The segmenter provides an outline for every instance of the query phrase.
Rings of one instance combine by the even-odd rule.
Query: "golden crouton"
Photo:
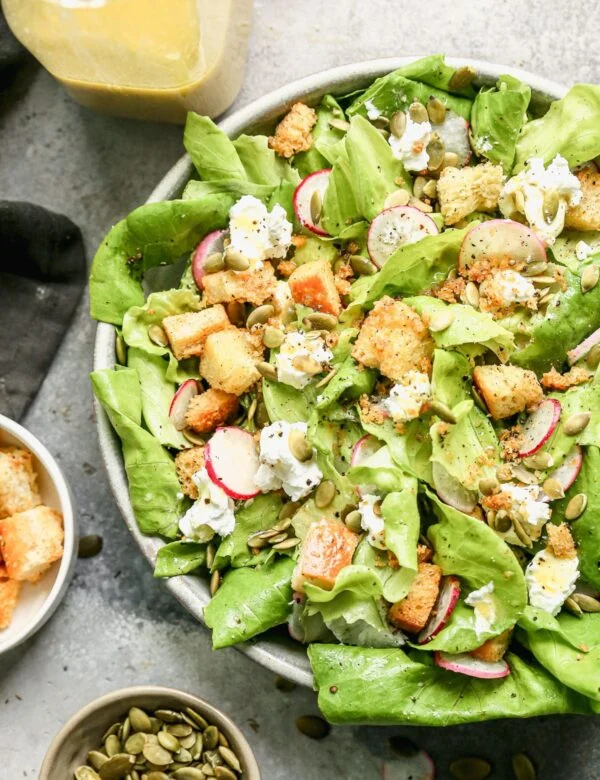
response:
[[[545,389],[563,391],[575,386],[586,383],[592,379],[594,373],[584,368],[575,366],[564,374],[560,374],[554,367],[548,372],[544,373],[541,380],[541,384]]]
[[[379,369],[381,373],[393,380],[398,381],[410,370],[430,373],[434,345],[427,327],[419,315],[406,304],[386,296],[379,300],[365,320],[352,350],[353,357],[365,366]]]
[[[389,608],[388,617],[390,623],[410,633],[416,633],[422,630],[426,624],[437,599],[439,591],[442,572],[438,565],[429,563],[419,563],[417,574],[412,584],[410,592],[404,599],[394,604]]]
[[[317,121],[317,115],[315,110],[298,101],[290,110],[277,126],[275,131],[275,135],[269,138],[268,142],[270,147],[280,156],[289,158],[296,154],[310,149],[313,142],[311,131]]]
[[[21,583],[15,580],[5,580],[0,582],[0,629],[5,629],[10,625],[15,607],[18,599]]]
[[[568,526],[564,523],[557,525],[548,522],[546,529],[548,537],[547,547],[556,558],[572,558],[576,556],[576,546]]]
[[[195,356],[200,356],[207,337],[212,333],[233,327],[223,306],[217,305],[200,311],[168,316],[162,322],[162,326],[168,338],[172,350],[178,361]]]
[[[473,380],[476,387],[485,402],[492,417],[497,420],[506,418],[523,411],[532,411],[543,399],[543,391],[534,372],[513,366],[503,365],[476,366],[473,373]]]
[[[3,556],[9,577],[14,580],[37,582],[51,565],[62,557],[63,547],[62,515],[49,507],[41,505],[0,520],[0,534]]]
[[[247,302],[257,306],[262,304],[272,296],[275,290],[276,281],[274,271],[270,263],[265,263],[263,267],[254,271],[240,272],[229,270],[221,271],[203,276],[204,292],[204,298],[207,304],[228,303],[234,301]]]
[[[292,585],[295,591],[303,593],[305,581],[327,590],[332,590],[339,572],[351,563],[359,539],[358,535],[347,528],[341,521],[327,518],[323,518],[311,524],[306,535],[292,581]]]
[[[35,507],[41,503],[41,498],[38,490],[36,473],[33,468],[33,456],[31,452],[22,448],[10,446],[0,448],[0,518]]]
[[[195,396],[191,400],[186,411],[185,422],[188,427],[199,433],[213,431],[216,427],[221,425],[231,418],[238,408],[238,396],[216,389],[211,388],[204,392]]]
[[[306,263],[297,267],[289,277],[288,282],[292,296],[295,302],[334,316],[339,316],[341,309],[341,303],[334,276],[330,263],[326,260],[319,260]]]
[[[486,163],[475,166],[460,168],[448,167],[442,171],[438,182],[437,191],[441,212],[447,225],[454,225],[475,211],[494,211],[497,207],[504,179],[502,167],[491,163]]]
[[[583,231],[591,231],[600,230],[600,172],[593,166],[587,166],[575,173],[581,184],[582,199],[578,205],[570,207],[566,212],[565,227]]]
[[[261,378],[255,364],[262,356],[254,349],[244,331],[233,328],[219,333],[211,334],[206,341],[200,368],[200,374],[208,382],[211,387],[236,395],[241,395]]]
[[[204,467],[204,446],[195,446],[181,451],[175,456],[175,465],[178,478],[184,494],[194,500],[198,499],[198,491],[197,486],[193,480],[193,476]]]
[[[417,555],[418,563],[426,563],[430,562],[433,556],[433,549],[423,544],[417,544]]]
[[[512,629],[508,629],[496,637],[492,637],[470,653],[474,657],[485,662],[499,662],[504,656],[510,643]]]
[[[6,579],[8,579],[8,574],[4,560],[1,553],[1,544],[0,546],[0,581]]]

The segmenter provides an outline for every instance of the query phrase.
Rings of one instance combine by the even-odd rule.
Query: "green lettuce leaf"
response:
[[[356,648],[340,645],[313,644],[309,648],[308,653],[319,695],[319,708],[331,723],[348,724],[444,726],[507,717],[523,718],[549,714],[572,713],[589,714],[590,708],[587,700],[565,687],[538,665],[527,663],[511,653],[507,657],[512,673],[507,677],[496,680],[475,679],[411,660],[402,650]]]
[[[230,195],[232,198],[232,204],[244,195],[251,195],[266,203],[267,203],[273,194],[276,185],[269,184],[255,183],[251,181],[240,179],[222,179],[215,181],[193,180],[188,181],[181,196],[183,200],[200,200],[208,196],[218,194]]]
[[[334,97],[330,95],[325,95],[316,109],[317,115],[317,122],[312,131],[313,144],[310,150],[294,155],[293,164],[303,178],[314,172],[331,166],[334,161],[332,157],[332,149],[345,135],[344,131],[330,126],[329,122],[333,119],[344,120],[344,113]]]
[[[106,369],[92,372],[91,379],[94,393],[103,406],[115,431],[121,440],[125,469],[128,477],[130,498],[139,528],[144,534],[158,534],[167,538],[175,538],[178,534],[178,523],[185,511],[186,505],[177,476],[173,459],[153,435],[141,427],[142,400],[137,371],[130,369],[113,370]]]
[[[282,505],[282,501],[279,495],[272,493],[258,496],[249,503],[244,505],[235,512],[236,522],[233,532],[222,540],[216,552],[213,569],[222,569],[228,566],[237,568],[262,564],[269,555],[270,550],[261,550],[257,555],[253,554],[247,544],[248,538],[251,534],[271,528],[277,521],[278,515]]]
[[[193,542],[181,541],[175,541],[161,547],[158,552],[153,575],[158,578],[166,578],[188,574],[205,565],[206,559],[206,545]]]
[[[388,418],[381,424],[372,423],[362,418],[361,422],[364,430],[388,445],[390,453],[394,461],[402,471],[427,483],[432,484],[431,463],[431,441],[428,435],[428,429],[424,421],[420,419],[414,420],[405,425],[403,434],[397,431],[393,422]]]
[[[294,261],[298,266],[312,261],[326,260],[332,263],[340,257],[337,248],[332,242],[321,239],[316,236],[308,236],[303,244],[295,249],[294,256]]]
[[[247,179],[255,184],[278,186],[282,180],[290,182],[295,185],[299,183],[300,179],[296,172],[286,160],[278,156],[268,145],[268,140],[266,136],[258,135],[251,136],[242,134],[232,142],[242,165]]]
[[[204,618],[207,626],[212,629],[212,641],[214,649],[228,647],[247,640],[285,622],[291,612],[292,593],[291,578],[295,563],[291,558],[282,557],[273,562],[256,568],[245,567],[231,570],[226,574],[220,587],[204,610]]]
[[[319,411],[323,411],[338,401],[343,397],[347,399],[357,399],[363,394],[370,394],[375,384],[377,372],[370,369],[365,369],[356,362],[352,357],[348,356],[338,368],[338,371],[316,398],[316,407]]]
[[[378,493],[382,495],[402,490],[407,480],[407,475],[395,462],[387,445],[383,446],[358,466],[351,467],[346,474],[351,483],[358,486],[371,486]]]
[[[452,409],[461,402],[471,398],[470,389],[472,385],[471,367],[466,357],[458,352],[441,349],[434,349],[431,385],[433,398],[437,401],[444,404]]]
[[[547,443],[543,449],[551,454],[556,466],[560,465],[568,453],[575,444],[586,446],[600,447],[600,372],[597,372],[592,381],[572,388],[564,392],[558,392],[550,393],[549,396],[558,399],[561,405],[561,414],[559,423]],[[568,436],[564,431],[565,422],[575,413],[590,412],[592,417],[584,430],[575,436]]]
[[[353,185],[355,174],[350,164],[344,141],[329,177],[328,184],[323,200],[322,226],[331,236],[338,237],[354,223],[362,222],[360,209],[355,196]]]
[[[208,117],[199,115],[194,112],[188,112],[184,133],[184,146],[201,178],[206,180],[213,181],[239,179],[243,180],[248,179],[244,166],[233,143],[221,129]]]
[[[555,261],[567,267],[571,272],[575,273],[578,269],[581,263],[576,254],[576,247],[579,242],[584,241],[591,249],[593,254],[600,254],[600,231],[588,231],[582,232],[576,231],[564,230],[556,239],[550,250]]]
[[[314,387],[310,385],[302,390],[298,390],[284,383],[264,379],[262,384],[263,390],[263,398],[269,418],[272,422],[284,420],[291,423],[296,422],[307,421],[310,415],[311,405],[314,401]]]
[[[457,69],[445,63],[444,54],[436,54],[421,58],[398,69],[397,73],[411,79],[441,90],[471,98],[475,96],[475,90],[472,83],[455,89],[449,85]]]

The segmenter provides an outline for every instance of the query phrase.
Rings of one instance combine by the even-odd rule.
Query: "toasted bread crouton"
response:
[[[0,581],[0,630],[8,627],[12,621],[13,612],[16,606],[21,586],[20,582],[11,579]]]
[[[175,464],[177,476],[183,493],[194,500],[198,499],[198,489],[193,479],[194,475],[204,467],[204,446],[195,446],[181,451],[175,456]]]
[[[228,303],[235,301],[251,303],[256,306],[260,305],[270,298],[275,291],[276,281],[272,265],[266,262],[262,268],[251,271],[240,272],[231,270],[225,270],[203,276],[204,298],[207,304]]]
[[[269,137],[268,144],[279,156],[289,158],[296,154],[310,149],[313,142],[311,131],[317,121],[316,111],[303,103],[299,102],[294,104],[290,110],[277,126],[273,137]]]
[[[206,341],[200,367],[201,376],[215,389],[236,395],[242,395],[261,377],[255,365],[262,355],[255,349],[244,331],[233,328],[219,333],[211,334]]]
[[[353,357],[364,366],[379,369],[381,373],[393,380],[400,381],[407,372],[413,370],[430,374],[434,343],[425,324],[419,315],[405,303],[386,296],[378,301],[365,320],[352,350]]]
[[[1,551],[1,543],[0,546],[0,581],[6,579],[8,579],[8,574]]]
[[[223,306],[217,305],[200,311],[168,316],[163,319],[162,326],[168,338],[172,350],[178,361],[191,357],[201,355],[206,338],[212,333],[218,332],[233,327]]]
[[[322,518],[310,526],[304,540],[297,566],[294,572],[292,583],[295,591],[303,592],[305,582],[309,582],[327,590],[332,590],[339,572],[351,563],[359,538],[357,534],[349,530],[341,521],[327,518]]]
[[[388,620],[395,626],[410,633],[416,633],[422,630],[426,624],[437,599],[440,587],[442,572],[438,565],[429,563],[419,563],[417,574],[411,586],[411,590],[404,599],[394,604],[388,610]]]
[[[565,219],[565,227],[582,231],[591,231],[600,230],[600,173],[595,166],[586,166],[575,174],[581,183],[582,198],[579,204],[568,208]]]
[[[470,167],[459,168],[449,167],[442,170],[438,183],[437,190],[441,212],[447,225],[454,225],[475,211],[494,211],[497,207],[504,179],[502,166],[486,163]]]
[[[593,373],[585,368],[574,366],[565,374],[561,374],[554,368],[542,375],[541,384],[545,389],[563,391],[575,386],[586,383],[593,378]]]
[[[473,372],[473,380],[476,387],[483,399],[492,417],[497,420],[506,418],[523,411],[531,411],[536,408],[543,399],[543,391],[534,372],[519,367],[504,365],[476,366]]]
[[[508,629],[496,637],[492,637],[470,653],[474,657],[485,662],[498,662],[503,658],[509,646],[512,633],[512,629]]]
[[[51,565],[62,557],[63,547],[63,536],[62,517],[60,513],[48,507],[41,505],[36,507],[0,520],[0,534],[3,556],[9,578],[21,581],[37,582]]]
[[[188,427],[199,433],[212,431],[230,419],[237,410],[239,405],[237,396],[217,389],[210,388],[205,392],[195,396],[191,400],[186,411],[185,422]]]
[[[417,544],[417,557],[418,563],[426,563],[430,562],[433,556],[433,549],[423,544]]]
[[[341,311],[341,305],[340,296],[336,287],[334,275],[330,263],[326,260],[319,260],[300,265],[293,271],[288,280],[291,293],[295,302],[337,317]]]
[[[568,526],[564,523],[557,525],[548,522],[546,529],[548,537],[547,547],[556,558],[572,558],[576,556],[576,546]]]
[[[37,477],[33,467],[33,454],[27,450],[19,447],[10,446],[0,448],[0,518],[35,507],[41,503],[41,498],[37,485]]]

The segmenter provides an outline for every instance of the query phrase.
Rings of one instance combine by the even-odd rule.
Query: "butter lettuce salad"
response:
[[[209,576],[212,599],[203,613],[216,648],[229,647],[280,626],[307,648],[323,713],[331,722],[443,725],[497,718],[600,711],[600,174],[600,86],[578,85],[541,110],[528,85],[509,75],[482,87],[471,67],[451,68],[441,56],[431,56],[394,71],[351,96],[326,96],[314,107],[298,101],[266,135],[226,136],[209,118],[189,114],[183,139],[196,171],[178,200],[143,205],[111,229],[94,258],[90,283],[92,316],[116,329],[117,365],[92,373],[93,388],[121,441],[133,508],[141,531],[164,539],[156,561],[156,577]]]

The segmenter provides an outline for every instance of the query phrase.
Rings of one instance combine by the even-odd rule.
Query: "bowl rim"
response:
[[[252,101],[221,120],[218,125],[229,136],[233,138],[261,122],[274,119],[296,100],[315,101],[328,92],[338,93],[371,81],[423,56],[415,54],[411,56],[384,58],[353,63],[321,71],[286,84]],[[155,538],[144,536],[138,529],[130,502],[119,442],[99,401],[94,397],[94,407],[101,450],[113,494],[128,527],[148,560],[152,565],[159,546]],[[313,678],[305,648],[297,643],[288,642],[283,638],[272,638],[268,634],[234,647],[261,665],[305,687],[313,687]],[[503,74],[514,76],[532,87],[533,100],[542,103],[563,97],[566,92],[566,86],[522,69],[470,58],[446,57],[446,62],[453,67],[474,66],[482,83],[492,84]],[[203,624],[202,610],[210,598],[207,584],[197,578],[193,586],[187,577],[176,577],[165,581],[165,585],[187,610]],[[147,203],[171,199],[178,195],[191,175],[193,168],[189,155],[184,154],[166,174],[147,199]],[[94,354],[94,370],[113,367],[115,362],[115,326],[105,323],[98,323]]]
[[[0,413],[0,430],[9,433],[21,442],[23,446],[34,454],[47,472],[57,492],[63,520],[64,539],[63,544],[63,553],[55,580],[40,611],[36,613],[20,632],[10,639],[9,643],[0,647],[0,656],[24,642],[40,629],[49,619],[57,608],[65,594],[74,570],[77,558],[76,554],[78,537],[77,521],[75,516],[73,500],[69,486],[55,458],[39,439],[22,425]]]
[[[57,756],[63,748],[65,743],[76,730],[87,718],[111,705],[123,701],[125,710],[128,700],[138,701],[147,696],[177,699],[198,710],[212,723],[218,726],[233,743],[240,754],[245,765],[245,780],[261,780],[261,773],[253,750],[245,736],[232,718],[206,700],[185,691],[164,686],[146,685],[138,685],[114,690],[104,694],[89,702],[71,716],[51,740],[42,763],[39,774],[39,780],[52,780],[51,772]]]

